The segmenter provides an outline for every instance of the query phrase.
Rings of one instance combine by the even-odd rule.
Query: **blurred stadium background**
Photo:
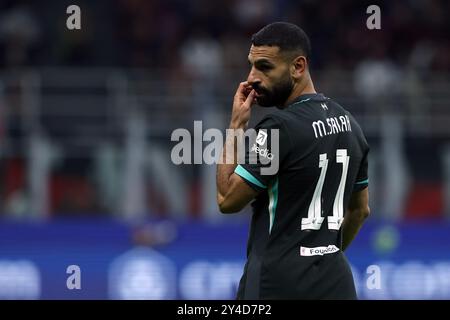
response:
[[[174,165],[169,158],[174,144],[170,139],[173,129],[186,128],[193,133],[194,120],[202,120],[203,131],[209,128],[225,129],[228,123],[232,99],[237,83],[248,76],[247,56],[250,36],[265,24],[279,20],[294,22],[304,28],[311,38],[313,47],[312,75],[317,89],[344,105],[362,125],[371,146],[370,171],[371,217],[348,252],[361,299],[450,299],[450,79],[449,2],[444,0],[375,1],[381,8],[381,30],[368,30],[366,9],[373,1],[208,0],[14,1],[1,0],[0,5],[0,299],[232,299],[244,264],[249,212],[230,217],[219,214],[215,201],[215,167],[206,165]],[[66,29],[66,9],[71,3],[81,6],[82,28],[79,32]],[[81,290],[68,290],[66,267],[73,264],[81,267]],[[371,290],[366,286],[371,264],[381,268],[381,290]],[[262,110],[255,110],[255,122],[262,114]]]

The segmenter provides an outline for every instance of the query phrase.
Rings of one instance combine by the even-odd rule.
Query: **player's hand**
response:
[[[230,127],[233,129],[246,129],[251,113],[251,107],[255,100],[255,92],[247,81],[241,82],[238,88],[234,97],[232,114]]]

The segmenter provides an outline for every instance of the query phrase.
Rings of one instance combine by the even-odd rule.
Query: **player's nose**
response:
[[[248,75],[247,82],[251,85],[261,82],[261,79],[259,78],[258,73],[253,66]]]

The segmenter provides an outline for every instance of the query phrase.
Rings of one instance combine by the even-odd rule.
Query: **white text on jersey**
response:
[[[316,138],[320,138],[328,135],[341,133],[342,132],[347,132],[352,131],[350,122],[349,118],[346,114],[345,116],[326,118],[326,122],[328,126],[328,132],[324,122],[320,120],[314,121],[312,125],[314,132]]]

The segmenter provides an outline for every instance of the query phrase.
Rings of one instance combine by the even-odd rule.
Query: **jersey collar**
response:
[[[295,99],[293,101],[290,105],[298,104],[304,102],[312,100],[317,101],[325,101],[329,99],[326,97],[321,93],[313,93],[311,94],[303,94],[299,96]]]

